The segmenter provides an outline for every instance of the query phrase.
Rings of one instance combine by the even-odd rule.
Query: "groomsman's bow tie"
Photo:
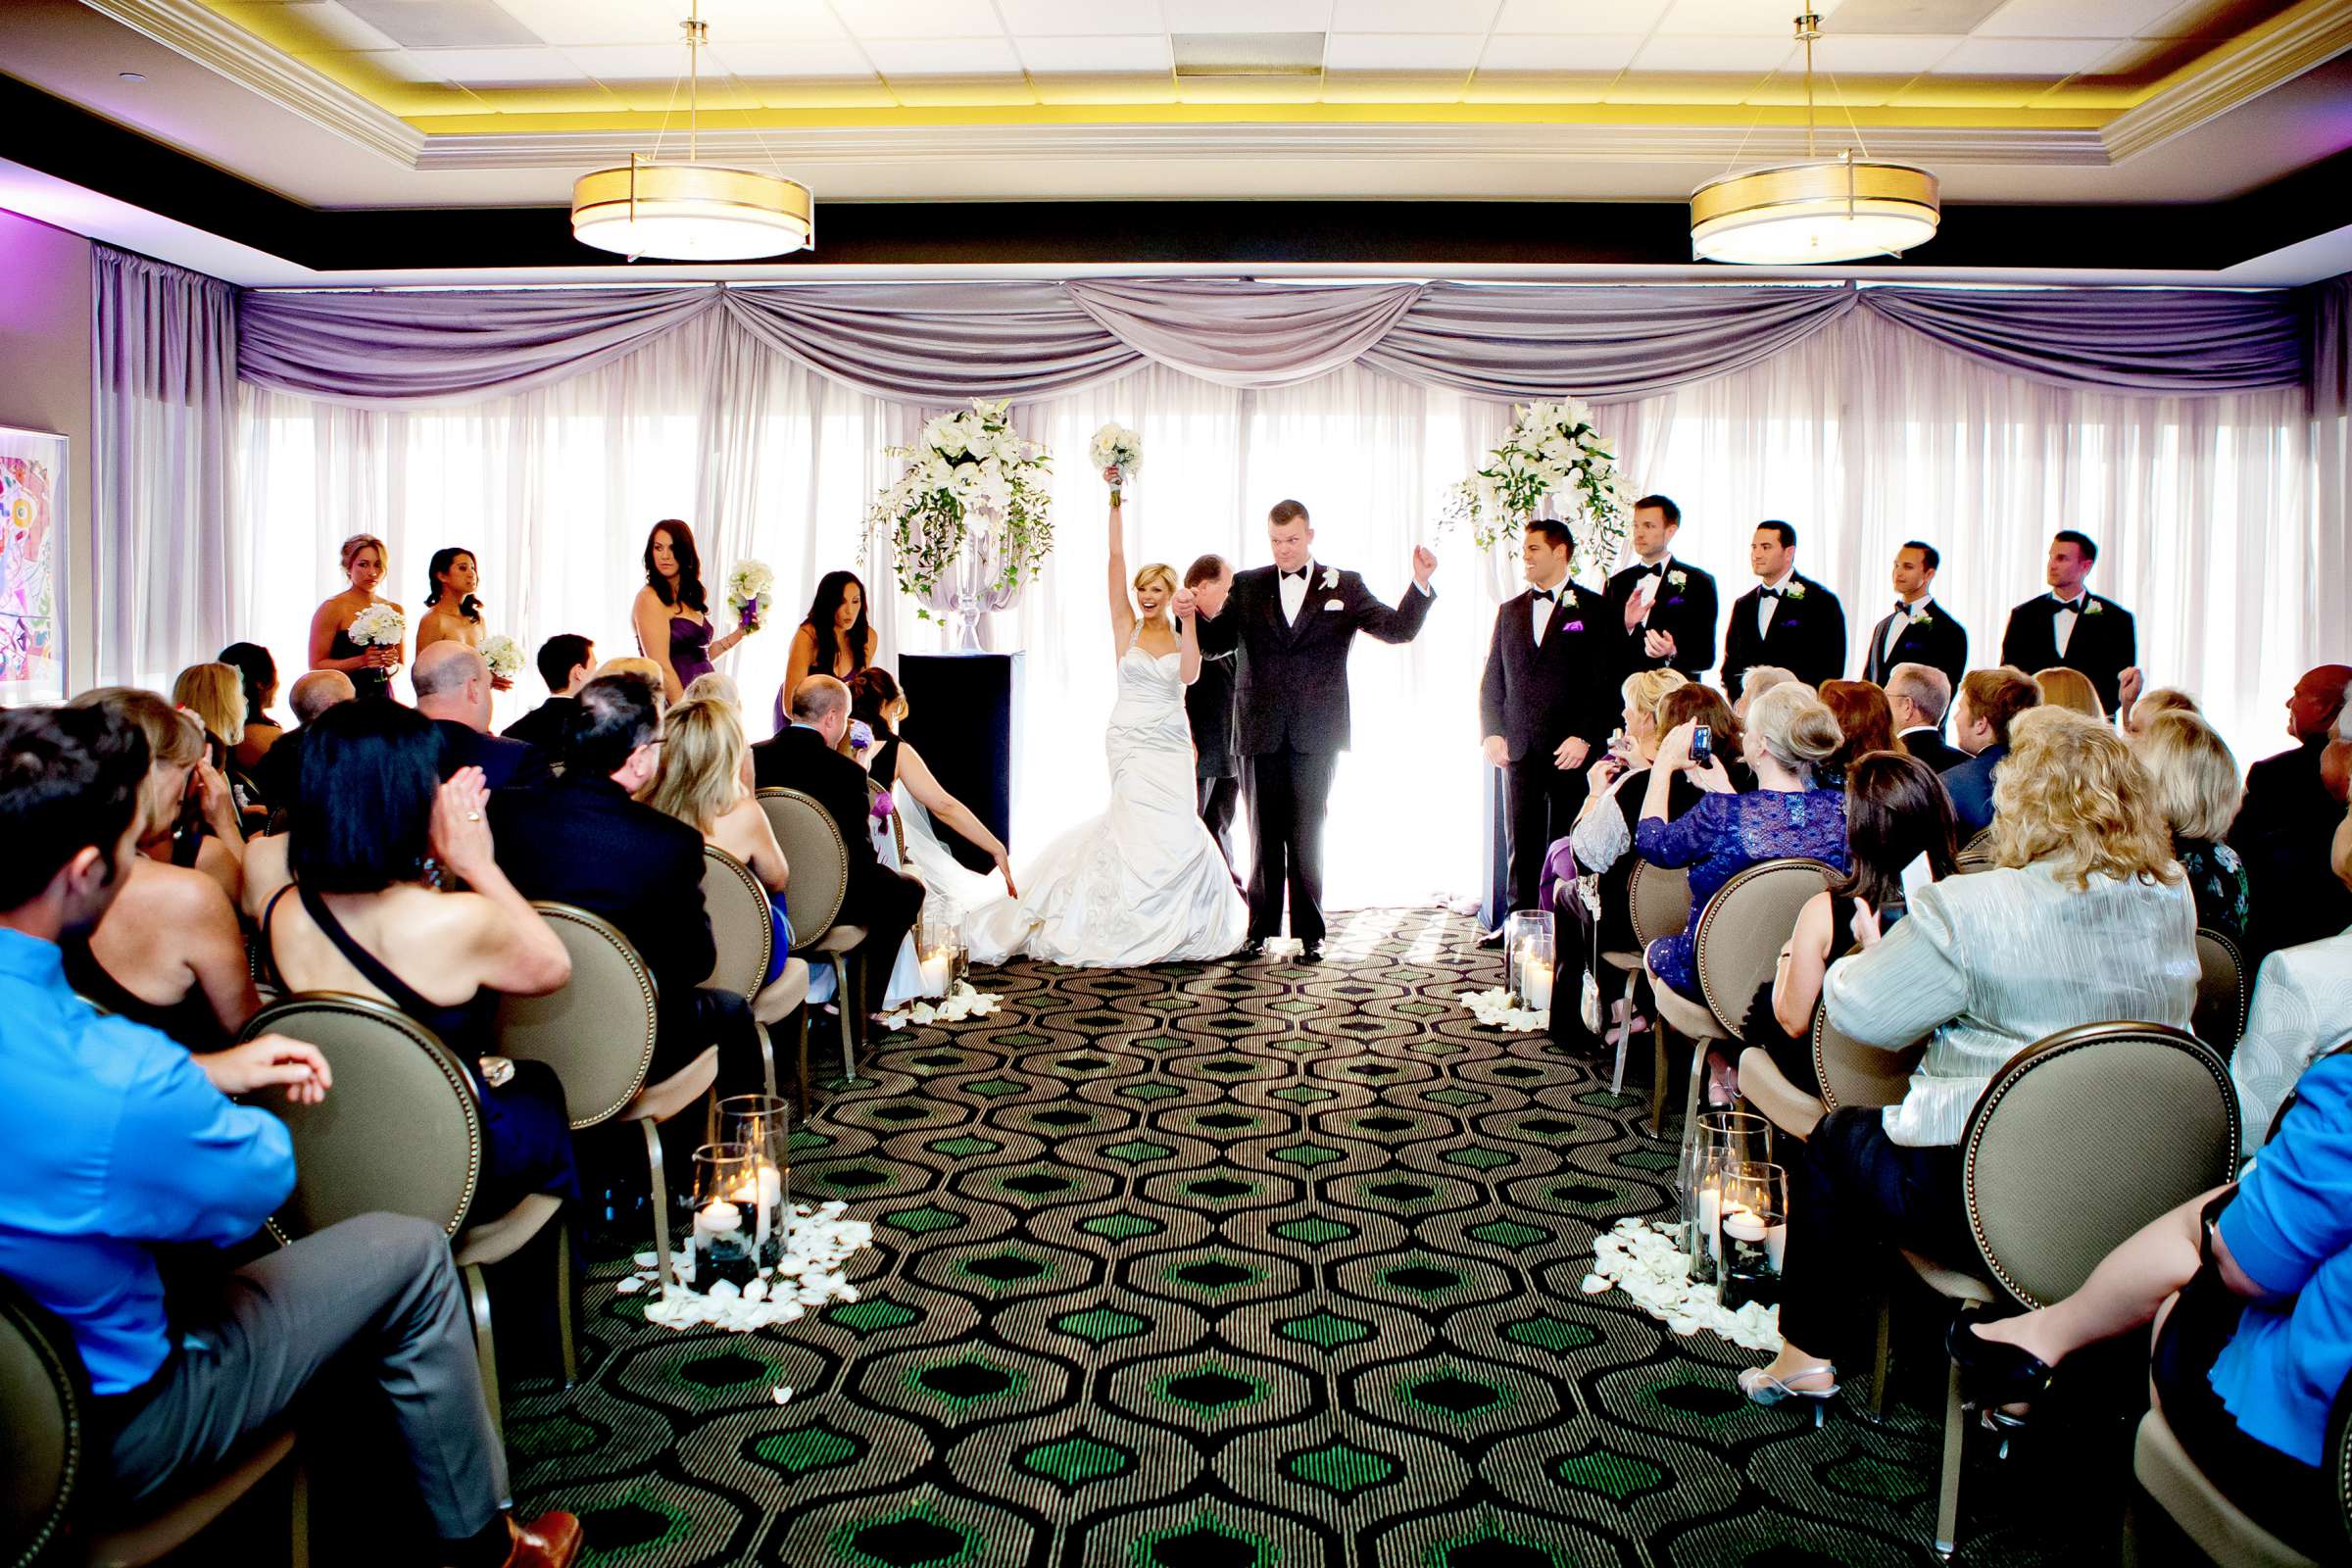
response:
[[[1303,581],[1308,577],[1311,567],[1303,567],[1294,570],[1287,569],[1280,572],[1283,578],[1297,578]]]
[[[1894,613],[1909,618],[1916,618],[1916,611],[1914,606],[1908,601],[1898,598],[1894,603]]]
[[[1662,576],[1665,570],[1666,564],[1662,562],[1654,564],[1645,564],[1638,568],[1638,574],[1651,576]]]
[[[1760,587],[1758,591],[1761,597],[1776,600],[1783,598],[1786,590],[1782,588],[1770,587]]]
[[[2052,595],[2058,610],[2080,612],[2083,607],[2087,596],[2081,596],[2072,600],[2060,598]]]

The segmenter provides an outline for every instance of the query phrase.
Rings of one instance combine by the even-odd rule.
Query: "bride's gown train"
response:
[[[973,963],[1000,963],[1017,953],[1072,966],[1112,967],[1225,956],[1240,948],[1247,931],[1248,909],[1198,811],[1194,755],[1177,652],[1155,657],[1131,644],[1118,664],[1118,695],[1106,734],[1111,792],[1107,811],[1061,834],[1019,873],[1020,899],[1005,897],[1001,879],[969,872],[941,844],[927,813],[899,787],[910,859],[938,902],[957,906]]]

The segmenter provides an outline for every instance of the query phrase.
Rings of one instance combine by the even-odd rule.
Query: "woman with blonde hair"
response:
[[[2188,1027],[2198,981],[2194,905],[2176,862],[2150,775],[2120,736],[2099,719],[2044,706],[2017,715],[2010,728],[2012,749],[1994,782],[1994,868],[1913,887],[1907,916],[1884,935],[1866,903],[1852,921],[1859,952],[1831,965],[1822,988],[1830,1024],[1862,1045],[1890,1052],[1929,1042],[1901,1102],[1882,1108],[1841,1106],[1818,1124],[1793,1164],[1781,1312],[1783,1349],[1767,1366],[1741,1374],[1740,1385],[1754,1401],[1828,1400],[1838,1390],[1836,1354],[1859,1345],[1861,1299],[1851,1282],[1869,1276],[1879,1250],[1891,1245],[1946,1260],[1976,1255],[1963,1200],[1961,1137],[1976,1102],[2004,1062],[2041,1039],[2073,1026],[2119,1018]]]
[[[2250,881],[2243,861],[2225,840],[2236,818],[2244,791],[2240,771],[2227,744],[2198,714],[2166,709],[2149,716],[2132,740],[2133,749],[2151,775],[2158,808],[2170,832],[2173,851],[2188,880],[2201,925],[2217,928],[2242,945],[2250,907]]]
[[[209,760],[216,769],[225,773],[229,756],[242,741],[245,727],[246,708],[242,676],[235,666],[222,662],[188,665],[174,680],[171,699],[174,706],[192,714],[205,730]]]
[[[349,586],[322,602],[314,613],[309,635],[309,667],[314,670],[336,669],[348,675],[359,698],[388,698],[392,671],[402,662],[402,644],[365,645],[353,641],[348,630],[359,613],[379,605],[406,615],[399,604],[379,598],[373,590],[386,576],[386,551],[382,541],[372,534],[359,533],[348,537],[339,548],[339,559]]]
[[[993,901],[967,916],[967,943],[974,962],[1000,962],[1016,952],[1076,966],[1114,967],[1225,956],[1242,947],[1249,914],[1214,839],[1198,813],[1192,732],[1184,699],[1201,664],[1194,602],[1168,565],[1153,564],[1135,573],[1130,597],[1116,467],[1103,475],[1112,487],[1108,521],[1106,596],[1115,652],[1117,695],[1104,737],[1111,786],[1106,811],[1058,835],[1017,880],[1021,894]]]
[[[794,941],[783,903],[790,867],[764,812],[744,780],[749,750],[738,710],[716,699],[687,700],[669,710],[663,722],[660,771],[637,797],[646,804],[695,828],[706,840],[750,867],[768,891],[775,940],[767,983],[780,976]]]
[[[139,854],[114,903],[88,936],[62,943],[68,978],[78,994],[111,1011],[156,1028],[195,1053],[226,1047],[260,1006],[233,903],[238,866],[223,845],[237,842],[235,834],[185,841],[215,858],[210,865],[171,854],[171,837],[195,775],[212,774],[206,805],[226,801],[226,790],[208,766],[197,721],[153,692],[113,686],[83,692],[68,707],[104,710],[140,730],[148,743],[149,770],[139,808]]]
[[[2105,711],[2095,687],[2087,676],[2070,667],[2052,666],[2034,672],[2033,678],[2041,689],[2043,705],[2082,713],[2094,718],[2105,718]]]

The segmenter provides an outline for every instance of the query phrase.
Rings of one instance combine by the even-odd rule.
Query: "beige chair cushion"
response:
[[[829,956],[851,953],[863,943],[868,935],[867,928],[848,925],[837,925],[830,928],[821,939],[812,944],[805,944],[800,951]]]
[[[1907,1250],[1902,1250],[1901,1256],[1927,1286],[1944,1298],[1967,1303],[1990,1303],[2000,1296],[1995,1288],[1975,1274],[1951,1267]]]
[[[2201,926],[2195,934],[2201,973],[2191,1026],[2193,1034],[2224,1055],[2232,1051],[2243,1034],[2248,1012],[2250,979],[2240,948],[2225,933]]]
[[[575,906],[541,902],[533,905],[562,940],[573,964],[570,981],[549,997],[503,997],[498,1015],[500,1051],[511,1057],[548,1062],[563,1083],[574,1131],[613,1118],[644,1087],[658,1039],[659,1009],[656,982],[624,936],[608,921]]]
[[[718,1064],[717,1049],[711,1046],[674,1075],[649,1085],[619,1112],[618,1119],[624,1122],[649,1120],[665,1121],[687,1108],[710,1091],[714,1083]]]
[[[1689,1039],[1701,1041],[1732,1038],[1730,1032],[1724,1029],[1712,1011],[1702,1004],[1690,1000],[1656,977],[1653,971],[1647,971],[1658,1012],[1667,1026]]]
[[[1691,901],[1688,868],[1669,868],[1639,861],[1632,872],[1628,892],[1633,932],[1640,946],[1689,928]]]
[[[1628,973],[1643,968],[1643,954],[1636,951],[1612,951],[1601,954],[1602,962],[1612,968]]]
[[[839,915],[849,877],[849,856],[838,826],[819,803],[803,792],[766,787],[757,795],[793,871],[786,890],[787,912],[798,943],[805,947],[822,936]]]
[[[1847,1106],[1884,1106],[1899,1102],[1908,1092],[1910,1077],[1927,1049],[1925,1040],[1899,1052],[1887,1052],[1859,1043],[1831,1025],[1825,1007],[1817,1004],[1811,1036],[1816,1074],[1822,1090],[1820,1100],[1827,1110]]]
[[[1788,1079],[1765,1050],[1750,1048],[1741,1052],[1738,1063],[1739,1094],[1780,1130],[1801,1139],[1806,1138],[1828,1109],[1820,1101],[1802,1091]]]
[[[1825,887],[1833,868],[1817,860],[1789,858],[1763,862],[1737,873],[1716,892],[1701,914],[1694,934],[1693,959],[1701,990],[1725,1036],[1737,1037],[1758,988],[1774,977],[1779,952],[1787,944],[1802,906]]]
[[[805,1004],[810,979],[810,968],[804,959],[789,957],[777,979],[760,990],[753,1000],[754,1016],[762,1024],[773,1024],[787,1017],[797,1008]]]
[[[468,1227],[452,1242],[454,1260],[459,1267],[495,1264],[511,1256],[561,1212],[562,1200],[550,1194],[529,1194],[504,1215]]]
[[[0,1543],[26,1554],[24,1561],[48,1560],[28,1550],[63,1530],[71,1509],[73,1489],[90,1481],[94,1458],[89,1449],[92,1435],[77,1397],[77,1351],[68,1327],[13,1285],[0,1280],[0,1428],[7,1464],[0,1464]]]
[[[2138,1427],[2133,1450],[2133,1472],[2140,1485],[2196,1545],[2223,1568],[2316,1568],[2314,1561],[2262,1528],[2211,1485],[2180,1446],[2151,1389],[2151,1406]]]
[[[713,845],[706,845],[703,896],[716,950],[715,963],[703,985],[753,999],[764,981],[773,957],[774,927],[768,894],[749,867]]]

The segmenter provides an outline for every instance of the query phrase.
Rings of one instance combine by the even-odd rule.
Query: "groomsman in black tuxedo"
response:
[[[1618,712],[1611,656],[1614,647],[1605,600],[1569,580],[1572,541],[1566,525],[1548,518],[1530,521],[1521,545],[1527,589],[1498,606],[1481,691],[1482,743],[1488,762],[1506,770],[1510,908],[1530,911],[1537,906],[1542,865],[1550,843],[1568,832],[1587,790],[1584,767],[1605,743]]]
[[[1905,543],[1897,552],[1891,575],[1896,598],[1893,610],[1874,626],[1868,642],[1862,679],[1886,687],[1893,667],[1906,662],[1927,664],[1943,672],[1950,687],[1955,690],[1966,672],[1967,631],[1946,610],[1933,599],[1932,589],[1939,564],[1939,554],[1932,544],[1916,540]]]
[[[1619,678],[1638,671],[1672,666],[1695,682],[1715,663],[1718,600],[1713,576],[1673,558],[1670,547],[1682,521],[1679,506],[1665,495],[1646,495],[1634,504],[1630,540],[1639,561],[1614,574],[1605,588],[1611,623],[1620,634],[1613,672]]]
[[[1764,663],[1786,667],[1810,687],[1842,675],[1847,638],[1843,608],[1833,590],[1795,571],[1796,530],[1785,520],[1770,519],[1758,524],[1751,538],[1750,561],[1759,584],[1735,601],[1726,626],[1722,677],[1724,690],[1737,694],[1748,668]]]
[[[2001,662],[2031,672],[2054,666],[2074,668],[2090,679],[2108,715],[2117,713],[2124,672],[2136,664],[2135,627],[2132,613],[2113,601],[2089,593],[2082,587],[2098,556],[2094,542],[2084,534],[2069,528],[2052,537],[2044,573],[2051,592],[2019,605],[2011,612],[2001,646]]]

